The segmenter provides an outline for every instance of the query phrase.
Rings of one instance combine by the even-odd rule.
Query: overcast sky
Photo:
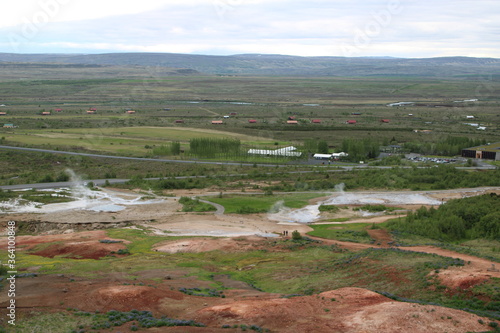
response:
[[[142,0],[138,1],[92,0],[3,0],[0,5],[0,52],[29,53],[96,53],[119,52],[159,52],[222,55],[249,53],[282,54],[306,56],[387,56],[413,58],[448,56],[500,57],[500,1],[496,0]]]

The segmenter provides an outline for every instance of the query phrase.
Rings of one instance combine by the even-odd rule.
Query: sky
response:
[[[421,58],[449,56],[491,57],[500,59],[500,1],[496,0],[143,0],[137,1],[119,0],[29,0],[11,1],[0,3],[0,52],[13,53],[98,53],[121,52],[155,52],[221,55],[244,54],[248,53],[308,56],[341,56],[352,57],[385,56],[408,58]]]

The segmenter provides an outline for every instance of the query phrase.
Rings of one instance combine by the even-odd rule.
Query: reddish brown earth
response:
[[[127,247],[124,245],[130,242],[123,240],[118,240],[109,238],[103,229],[98,231],[93,231],[55,235],[31,236],[16,236],[16,246],[18,250],[28,251],[32,254],[50,258],[57,256],[61,256],[76,259],[97,259],[104,257]],[[0,249],[6,249],[7,239],[3,238],[0,241]],[[119,241],[122,243],[101,243],[100,240],[110,240]]]
[[[488,329],[479,323],[480,318],[486,323],[492,321],[466,312],[435,306],[398,302],[362,288],[346,288],[325,292],[319,295],[283,298],[279,295],[260,292],[239,281],[234,281],[226,276],[214,277],[226,286],[234,289],[225,291],[226,298],[214,298],[189,296],[179,292],[179,288],[210,287],[209,281],[200,281],[188,275],[186,269],[166,270],[159,269],[132,273],[138,278],[131,281],[127,272],[102,272],[100,277],[90,279],[68,276],[43,275],[32,278],[17,279],[18,294],[16,298],[19,313],[27,315],[33,309],[49,309],[53,311],[66,311],[69,307],[91,312],[98,311],[103,312],[111,310],[128,311],[135,309],[152,311],[155,315],[194,320],[206,324],[206,328],[191,328],[183,327],[146,330],[153,332],[237,332],[233,329],[221,329],[222,325],[257,325],[269,329],[273,332],[407,332],[480,332]],[[406,249],[462,258],[470,263],[463,267],[443,270],[438,274],[442,283],[452,287],[468,288],[493,276],[500,277],[500,273],[488,271],[492,263],[486,260],[431,247],[415,247]],[[243,237],[218,239],[203,237],[166,242],[157,246],[158,251],[174,252],[183,251],[201,252],[219,249],[226,251],[244,251],[264,247],[267,241],[257,237]],[[94,231],[59,235],[35,236],[20,236],[21,251],[31,251],[34,246],[53,241],[69,244],[65,249],[77,253],[86,253],[93,243],[97,254],[104,246],[124,244],[103,244],[98,241],[107,238],[104,231]],[[374,247],[370,245],[324,240],[325,243],[337,244],[353,249]],[[379,228],[372,234],[376,240],[382,242],[390,241],[390,237]],[[6,294],[0,296],[0,306],[6,308]],[[128,324],[113,332],[128,330]],[[54,249],[53,245],[46,249]]]
[[[141,329],[146,332],[240,332],[235,329],[222,329],[221,325],[257,325],[275,332],[297,333],[308,332],[320,333],[325,332],[426,332],[487,332],[490,320],[462,311],[435,306],[398,302],[362,288],[344,288],[325,292],[319,295],[282,298],[277,294],[271,294],[258,291],[243,282],[231,280],[228,276],[214,276],[215,280],[232,289],[224,291],[226,298],[189,296],[179,292],[179,288],[209,288],[211,281],[199,280],[190,274],[190,270],[181,268],[135,271],[135,267],[126,267],[121,271],[115,271],[111,265],[108,270],[99,272],[97,276],[86,278],[64,275],[40,275],[34,278],[17,278],[17,293],[16,298],[19,318],[30,316],[32,311],[38,312],[49,311],[65,312],[69,307],[91,312],[112,310],[127,311],[134,309],[152,311],[156,317],[164,316],[195,320],[207,324],[206,328],[184,327]],[[259,215],[229,216],[194,215],[169,211],[168,207],[177,207],[174,202],[163,206],[159,204],[155,206],[156,222],[150,222],[145,226],[165,230],[176,228],[183,230],[216,230],[221,233],[237,233],[242,231],[277,232],[299,228],[302,234],[310,228],[305,225],[278,225]],[[51,257],[58,256],[94,259],[103,257],[124,248],[127,242],[110,244],[99,243],[99,240],[108,239],[104,230],[17,237],[17,249],[41,256]],[[500,278],[500,272],[491,269],[494,263],[487,260],[428,246],[401,248],[463,259],[467,265],[428,273],[438,276],[442,284],[448,287],[450,292],[459,289],[466,290],[493,277]],[[218,238],[208,237],[196,237],[157,244],[155,248],[158,252],[176,253],[189,252],[204,252],[218,250],[229,252],[267,249],[270,241],[254,236]],[[373,247],[388,247],[392,246],[390,234],[381,229],[369,229],[369,235],[376,240],[374,245],[326,240],[322,240],[325,245],[334,244],[355,251]],[[8,301],[6,293],[0,291],[0,327],[6,323],[5,309]],[[133,220],[148,221],[148,207],[144,206],[134,210]],[[108,332],[127,332],[131,324],[127,324]],[[92,218],[98,221],[113,215],[92,214]],[[117,220],[131,220],[124,212],[115,216]],[[26,214],[16,216],[16,221],[33,218]],[[6,250],[6,238],[0,238],[0,249]],[[69,212],[57,217],[57,221],[72,217]],[[399,278],[397,272],[388,272],[389,278]],[[38,267],[30,267],[27,271],[38,272]],[[0,222],[8,221],[9,217],[1,216]],[[82,212],[78,218],[86,221]],[[366,278],[370,279],[370,272],[366,272]],[[282,250],[273,246],[273,250]]]

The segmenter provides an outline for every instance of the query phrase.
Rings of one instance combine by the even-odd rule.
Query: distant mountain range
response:
[[[447,57],[414,59],[381,57],[306,57],[266,54],[246,54],[226,56],[218,56],[164,53],[118,53],[96,54],[24,54],[0,53],[0,65],[7,66],[12,63],[76,64],[90,66],[155,66],[190,69],[201,73],[227,75],[326,76],[360,76],[364,77],[377,76],[458,77],[477,75],[500,75],[500,59],[491,58]]]

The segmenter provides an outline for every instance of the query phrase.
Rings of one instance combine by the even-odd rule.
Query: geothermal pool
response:
[[[279,203],[276,204],[268,215],[269,219],[282,222],[291,222],[308,223],[316,221],[320,218],[319,205],[366,205],[368,204],[375,205],[439,205],[443,203],[423,193],[399,192],[345,192],[341,191],[333,194],[328,198],[317,204],[311,205],[298,209],[293,209],[286,207]]]

